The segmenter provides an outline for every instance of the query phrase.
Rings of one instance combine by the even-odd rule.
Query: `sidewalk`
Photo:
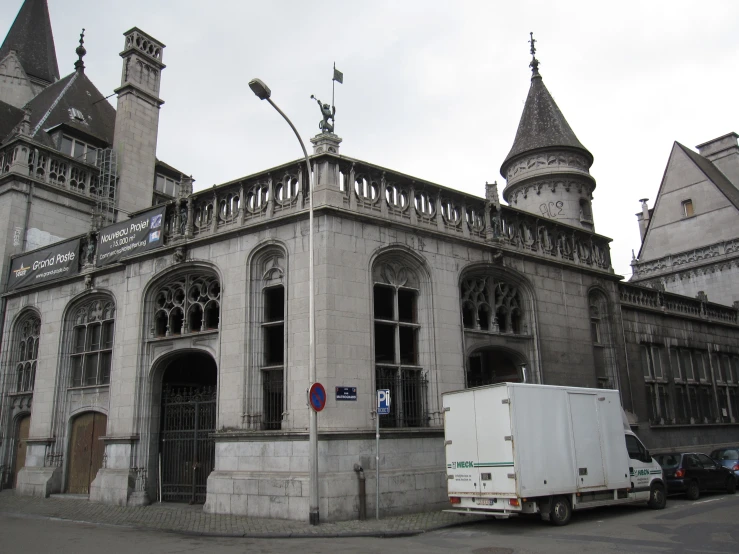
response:
[[[265,538],[316,537],[390,537],[409,536],[443,528],[470,523],[484,519],[479,516],[465,516],[441,511],[387,517],[379,520],[349,521],[312,526],[307,523],[273,519],[251,518],[245,516],[219,515],[204,513],[202,507],[168,503],[139,507],[120,507],[90,502],[86,499],[53,497],[46,499],[24,496],[16,496],[12,490],[0,491],[0,514],[47,518],[55,518],[80,522],[131,527],[206,536]]]

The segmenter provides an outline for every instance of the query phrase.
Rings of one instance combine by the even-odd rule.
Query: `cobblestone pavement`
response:
[[[46,499],[24,496],[16,496],[12,490],[0,491],[0,513],[46,518],[54,518],[91,523],[151,529],[206,536],[245,537],[257,538],[278,537],[385,537],[410,536],[430,531],[478,521],[483,518],[476,516],[466,516],[438,511],[387,517],[379,520],[351,521],[332,523],[323,523],[318,526],[312,526],[305,522],[204,513],[201,506],[191,506],[179,504],[155,504],[143,507],[120,507],[91,502],[81,498],[65,498],[53,497]]]

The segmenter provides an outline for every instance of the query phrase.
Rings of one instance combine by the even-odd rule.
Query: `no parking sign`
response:
[[[314,411],[318,412],[322,411],[325,406],[327,396],[325,389],[322,384],[318,383],[313,383],[310,388],[308,393],[310,405]]]

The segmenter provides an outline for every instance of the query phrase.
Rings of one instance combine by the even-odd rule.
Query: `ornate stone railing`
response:
[[[693,317],[716,322],[739,325],[739,309],[709,302],[642,286],[624,283],[619,283],[620,300],[623,305],[629,305],[642,308],[653,309],[672,314]]]
[[[205,236],[263,222],[276,217],[307,210],[304,194],[304,165],[295,162],[272,169],[268,172],[257,174],[178,198],[172,201],[165,218],[165,240],[170,241],[185,238]]]
[[[96,166],[77,161],[66,155],[33,142],[20,138],[3,147],[0,151],[0,176],[13,172],[32,177],[39,181],[89,197],[94,197],[102,192],[100,185],[100,171]]]
[[[608,238],[507,206],[500,206],[496,185],[486,185],[485,198],[464,193],[363,162],[329,153],[312,156],[312,170],[317,210],[328,208],[397,223],[421,230],[495,247],[601,271],[612,272]],[[182,195],[168,203],[163,230],[166,244],[224,233],[303,213],[308,210],[306,167],[300,160],[187,195],[192,183],[181,185]],[[3,173],[23,170],[40,180],[87,195],[96,190],[99,179],[97,168],[76,162],[56,152],[45,150],[21,137],[0,152]]]
[[[638,280],[652,278],[662,274],[689,268],[699,265],[708,261],[715,262],[727,257],[739,254],[739,238],[727,241],[722,241],[704,247],[666,256],[652,260],[642,262],[635,260],[631,262],[633,276],[631,280]]]
[[[405,222],[420,227],[484,242],[501,244],[519,250],[555,259],[612,272],[609,245],[610,239],[507,206],[499,205],[496,185],[487,185],[484,198],[460,192],[355,160],[343,158],[339,164],[341,193],[344,207],[352,211],[380,215],[384,218]]]
[[[486,198],[474,196],[359,161],[328,154],[323,154],[312,157],[316,194],[316,209],[330,207],[393,221],[434,232],[512,249],[564,262],[612,272],[608,238],[499,204],[495,185],[487,185]],[[170,239],[204,236],[307,210],[305,166],[298,161],[198,192],[173,201],[174,210],[168,210],[165,236]]]

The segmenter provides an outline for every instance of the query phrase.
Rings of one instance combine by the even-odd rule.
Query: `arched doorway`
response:
[[[27,414],[17,418],[16,422],[15,437],[15,447],[13,473],[11,477],[10,486],[17,487],[17,477],[19,472],[25,465],[27,445],[27,440],[29,435],[31,414]]]
[[[524,382],[523,368],[527,365],[525,359],[518,353],[503,348],[484,348],[476,351],[469,356],[466,377],[466,387],[473,387],[493,384],[503,382]]]
[[[216,419],[216,394],[217,372],[215,361],[207,354],[199,352],[188,352],[171,359],[163,372],[161,394],[160,442],[161,470],[161,495],[163,501],[175,502],[204,503],[207,490],[207,479],[214,467],[215,453],[214,439],[209,436],[215,431]]]
[[[69,457],[67,487],[66,492],[74,494],[89,494],[90,485],[102,466],[105,449],[104,443],[99,439],[105,435],[107,424],[107,416],[98,412],[84,412],[74,418],[71,428],[69,447]]]

